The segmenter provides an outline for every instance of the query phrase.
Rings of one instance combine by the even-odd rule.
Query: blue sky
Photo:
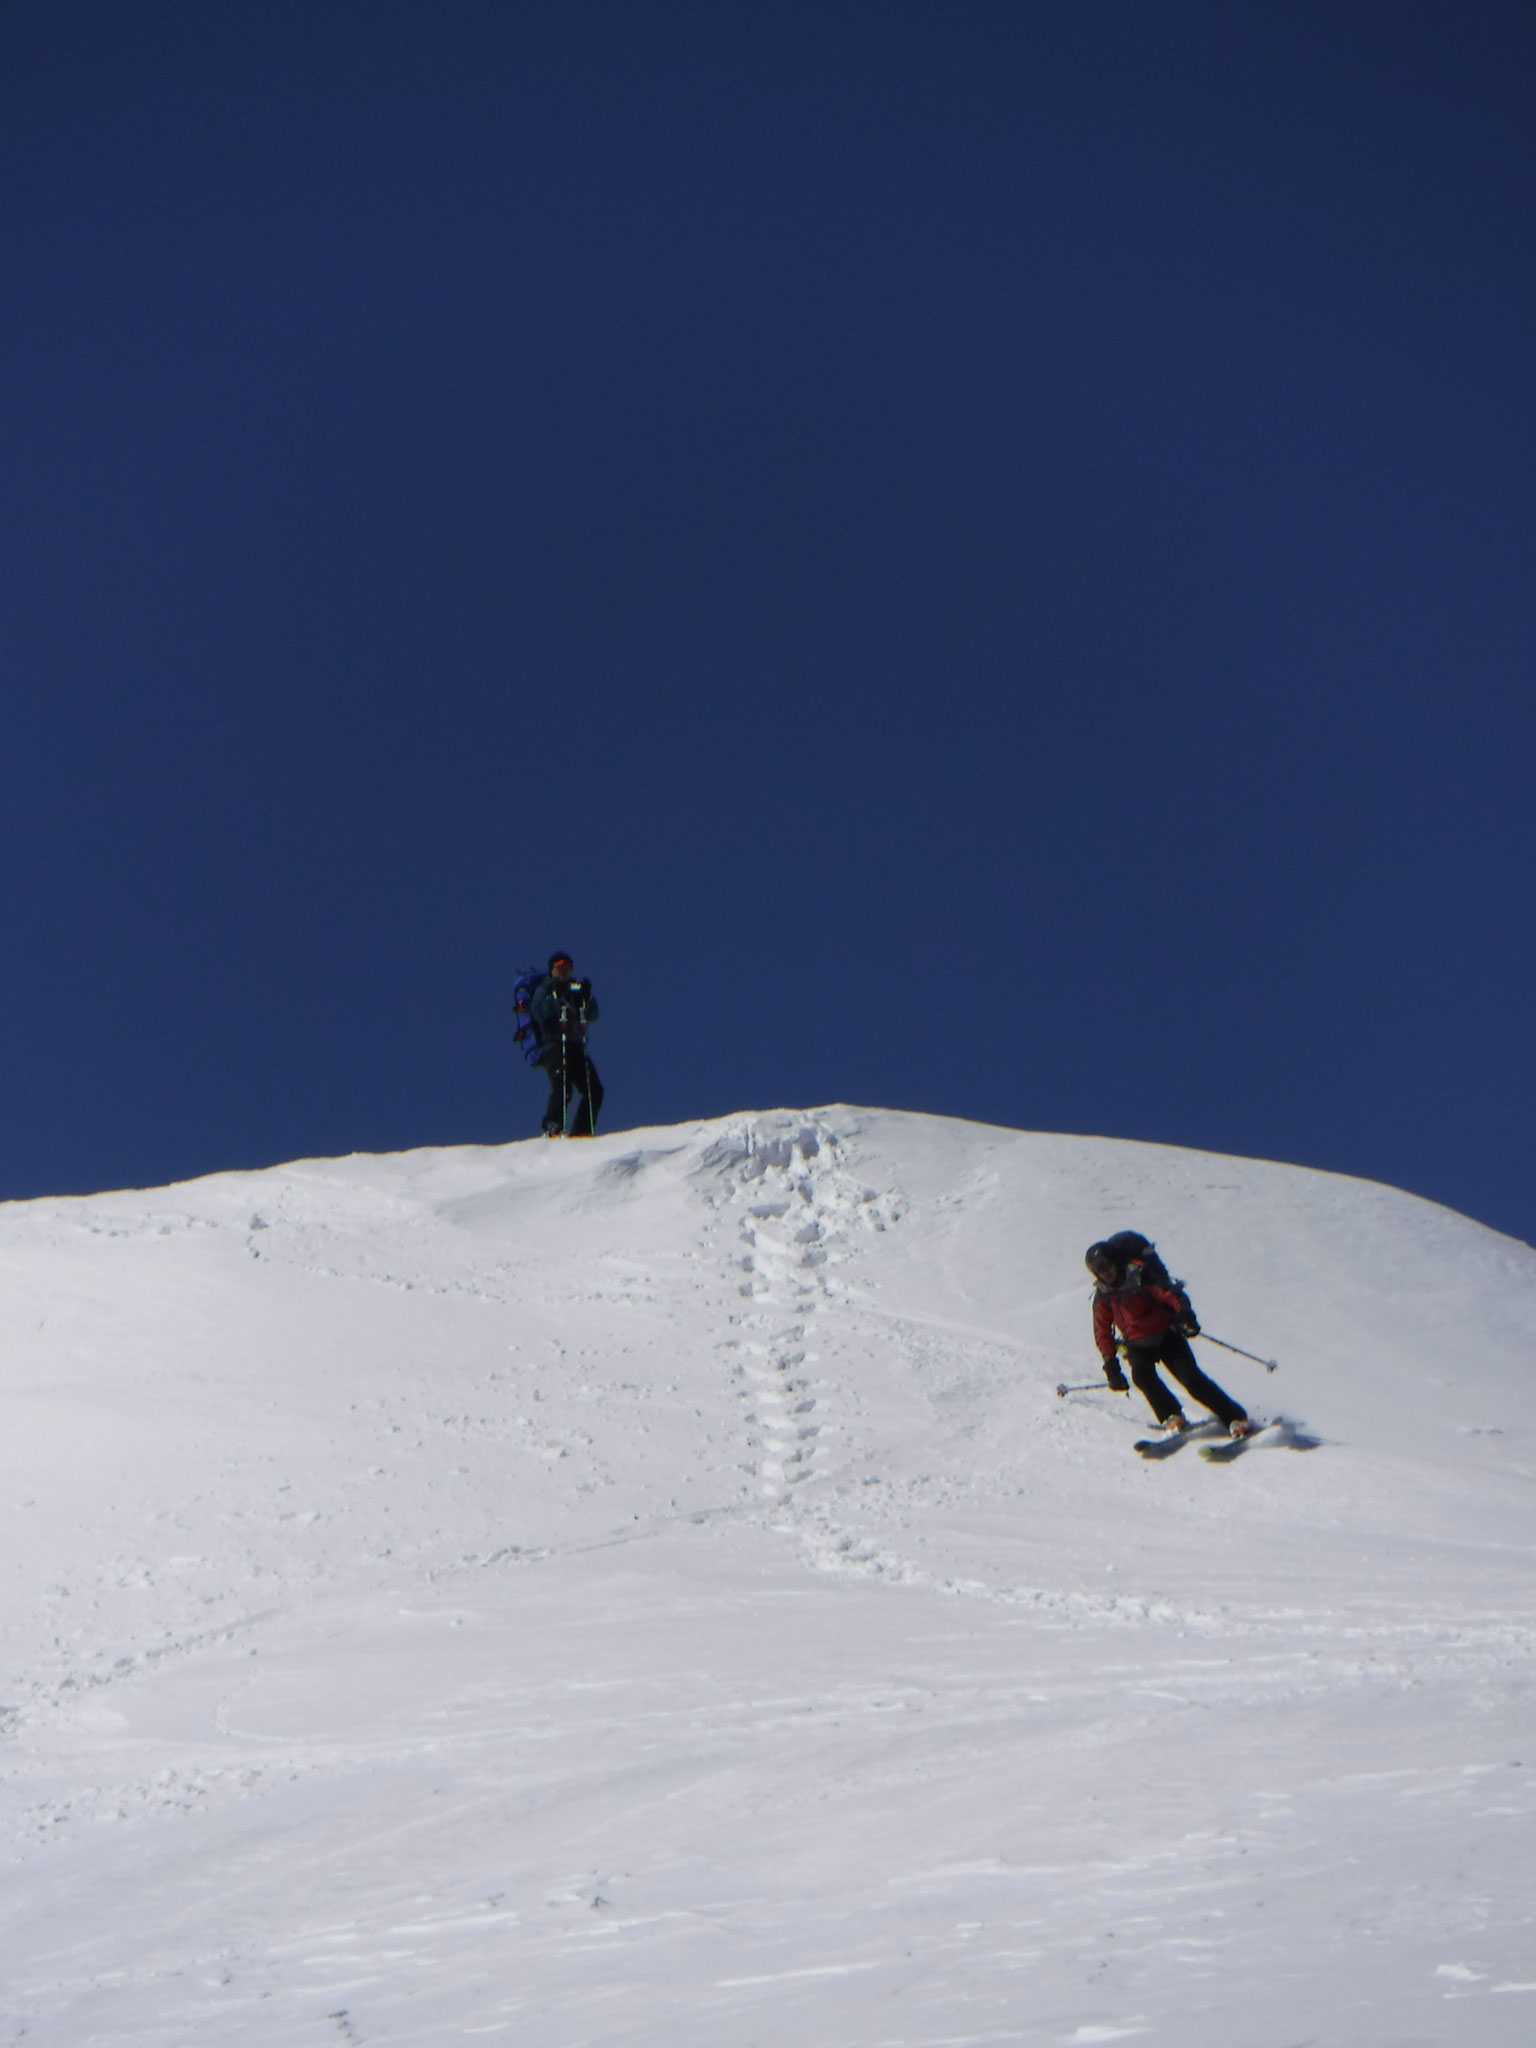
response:
[[[1525,5],[849,4],[413,4],[20,5],[0,21],[0,520],[8,1106],[0,1195],[80,1191],[320,1153],[507,1138],[536,1130],[541,1096],[509,1045],[514,970],[564,945],[598,987],[608,1128],[832,1098],[1245,1152],[1385,1179],[1536,1237],[1530,1039],[1536,332],[1536,15]]]

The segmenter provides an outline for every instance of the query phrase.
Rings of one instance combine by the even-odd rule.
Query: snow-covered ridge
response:
[[[433,2041],[497,2032],[520,2043],[1045,2041],[1138,2035],[1171,2043],[1529,2039],[1530,1775],[1536,1252],[1399,1191],[1314,1172],[1155,1147],[832,1107],[597,1138],[313,1162],[156,1190],[0,1209],[7,1388],[4,1718],[11,1735],[13,1884],[3,1959],[29,2039]],[[1228,1467],[1134,1458],[1140,1401],[1054,1389],[1096,1377],[1083,1246],[1128,1224],[1155,1236],[1213,1332],[1281,1361],[1278,1374],[1202,1346],[1204,1364],[1254,1409],[1290,1419]],[[1232,2031],[1260,2008],[1279,2031]]]

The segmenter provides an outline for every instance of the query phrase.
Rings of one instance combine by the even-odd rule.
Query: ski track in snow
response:
[[[828,2048],[1149,2038],[1174,2048],[1526,2041],[1536,2006],[1530,1494],[1536,1451],[1526,1360],[1536,1336],[1536,1255],[1392,1191],[1261,1164],[838,1110],[757,1114],[676,1132],[299,1166],[147,1193],[11,1206],[0,1234],[10,1379],[6,1837],[14,1869],[0,2040],[243,2048],[257,2041],[751,2044],[796,2036]],[[1136,1410],[1107,1393],[1055,1398],[1089,1353],[1079,1248],[1104,1222],[1169,1217],[1217,1328],[1278,1330],[1289,1420],[1225,1468],[1135,1459]],[[1282,1285],[1242,1267],[1245,1238],[1260,1229]]]
[[[898,1193],[882,1194],[843,1168],[837,1133],[824,1121],[745,1123],[740,1136],[723,1138],[705,1157],[705,1168],[718,1174],[718,1188],[708,1199],[740,1222],[734,1268],[744,1275],[737,1290],[747,1305],[730,1318],[744,1334],[724,1341],[734,1354],[757,1492],[776,1509],[771,1526],[798,1539],[817,1569],[912,1578],[910,1567],[843,1526],[825,1506],[808,1509],[798,1488],[838,1471],[833,1442],[853,1429],[857,1399],[838,1366],[837,1338],[818,1330],[830,1320],[821,1312],[834,1300],[835,1268],[856,1256],[861,1233],[883,1233],[903,1212]]]

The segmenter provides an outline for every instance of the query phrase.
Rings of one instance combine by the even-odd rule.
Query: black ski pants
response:
[[[603,1087],[583,1044],[579,1042],[566,1042],[544,1053],[539,1063],[550,1075],[551,1093],[544,1114],[542,1127],[545,1134],[594,1135],[596,1117],[603,1103]]]
[[[1185,1337],[1172,1327],[1158,1336],[1133,1343],[1127,1341],[1125,1349],[1131,1380],[1148,1402],[1158,1422],[1164,1422],[1180,1405],[1159,1377],[1157,1367],[1160,1362],[1191,1397],[1228,1425],[1245,1417],[1247,1412],[1202,1371]]]

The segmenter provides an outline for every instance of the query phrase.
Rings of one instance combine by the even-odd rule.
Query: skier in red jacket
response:
[[[1255,1428],[1243,1408],[1201,1370],[1187,1339],[1199,1333],[1198,1319],[1182,1286],[1171,1279],[1148,1239],[1128,1230],[1090,1246],[1084,1260],[1096,1283],[1093,1301],[1093,1331],[1108,1383],[1115,1391],[1128,1391],[1117,1355],[1117,1333],[1124,1346],[1132,1381],[1151,1406],[1157,1424],[1178,1432],[1190,1426],[1178,1402],[1161,1380],[1156,1367],[1162,1363],[1190,1396],[1212,1412],[1234,1437],[1250,1435]]]

